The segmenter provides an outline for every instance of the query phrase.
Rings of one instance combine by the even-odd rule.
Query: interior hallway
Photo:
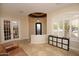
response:
[[[0,43],[5,43],[13,41],[18,40],[19,45],[22,47],[29,56],[36,56],[34,55],[42,56],[40,55],[44,56],[49,55],[49,56],[54,55],[52,56],[65,55],[63,56],[77,55],[75,56],[79,55],[79,4],[69,4],[71,3],[66,4],[58,3],[60,4],[54,3],[56,4],[50,3],[45,3],[47,4],[41,3],[42,4],[36,3],[31,3],[27,4],[27,3],[25,4],[21,3],[17,4],[17,3],[10,4],[8,4],[4,3],[0,4],[0,13],[1,11],[0,16]],[[70,51],[66,51],[56,47],[51,46],[47,44],[40,44],[42,43],[46,43],[48,40],[47,39],[49,35],[52,35],[60,37],[65,37],[69,38],[70,42],[69,45]],[[27,41],[24,40],[29,40],[32,42],[30,43]],[[35,44],[36,42],[38,44]],[[33,42],[34,44],[32,44]],[[19,41],[20,40],[22,41]],[[74,50],[71,50],[72,49]]]
[[[46,44],[32,44],[25,40],[21,40],[16,42],[20,43],[19,44],[29,56],[79,56],[79,53],[78,52],[71,49],[69,50],[71,51],[67,51],[53,46]]]

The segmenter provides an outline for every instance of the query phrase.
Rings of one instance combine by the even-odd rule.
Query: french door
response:
[[[78,19],[74,19],[70,21],[70,37],[72,41],[78,41],[79,37],[79,20]]]
[[[53,35],[63,37],[64,35],[64,25],[63,21],[55,21],[53,24]]]
[[[19,25],[17,21],[4,20],[3,21],[3,38],[4,40],[2,41],[8,41],[16,39],[19,39]]]
[[[4,20],[4,40],[10,40],[11,38],[11,22],[8,20]]]
[[[63,20],[65,21],[61,20],[63,21],[58,21],[53,23],[53,35],[60,36],[68,37],[69,38],[73,41],[78,41],[79,37],[79,20],[76,18],[77,19],[73,18],[70,20]]]

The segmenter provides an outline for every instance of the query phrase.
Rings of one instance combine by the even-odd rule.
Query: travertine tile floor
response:
[[[52,46],[47,44],[30,44],[32,43],[25,41],[27,40],[25,40],[18,41],[19,44],[29,56],[79,56],[79,52],[77,52],[75,51],[70,49],[70,51],[68,51],[55,47]]]

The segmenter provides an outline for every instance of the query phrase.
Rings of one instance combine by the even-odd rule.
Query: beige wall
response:
[[[20,22],[20,27],[21,35],[21,39],[29,39],[29,27],[28,16],[23,16],[25,17],[21,17]]]
[[[53,20],[59,21],[57,20],[60,20],[56,17],[60,17],[61,20],[62,18],[63,20],[67,18],[68,17],[67,15],[64,15],[66,12],[67,14],[71,12],[71,13],[75,12],[79,12],[79,4],[72,4],[72,5],[60,8],[47,14],[48,15],[47,18],[47,34],[53,34]],[[74,41],[70,40],[70,47],[79,51],[79,39],[78,41]],[[62,15],[67,16],[66,18],[64,17],[62,17],[64,16]],[[62,16],[60,16],[60,15],[61,15]],[[72,20],[72,17],[71,18]]]
[[[0,40],[1,38],[1,24],[0,26]],[[1,3],[0,5],[0,17],[1,15]],[[1,16],[0,18],[0,25],[1,23]]]
[[[0,26],[0,42],[1,40],[1,25]],[[1,20],[0,19],[0,24],[1,24]]]
[[[29,30],[30,36],[33,35],[35,35],[35,28],[36,18],[32,17],[29,17]],[[41,18],[40,17],[40,21],[42,24],[42,34],[46,34],[47,32],[47,18],[45,17]]]

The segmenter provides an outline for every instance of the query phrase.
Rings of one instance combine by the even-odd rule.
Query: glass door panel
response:
[[[68,38],[70,37],[70,32],[69,34],[70,28],[70,21],[68,20],[64,20],[64,36]]]
[[[64,35],[64,26],[63,21],[59,21],[58,24],[58,36],[59,36],[63,37]]]
[[[8,40],[11,39],[11,30],[10,25],[10,21],[6,20],[4,20],[4,40]]]
[[[79,25],[78,19],[74,19],[76,20],[72,20],[71,23],[71,38],[74,39],[78,39],[78,33],[79,27],[78,23]]]
[[[19,31],[18,27],[18,23],[15,21],[12,22],[13,28],[13,38],[19,38],[19,32],[18,29]]]
[[[58,24],[59,23],[55,22],[53,24],[53,35],[58,36]]]
[[[63,22],[61,21],[57,21],[59,22],[54,22],[53,25],[53,31],[54,35],[59,36],[64,36],[64,29]]]

